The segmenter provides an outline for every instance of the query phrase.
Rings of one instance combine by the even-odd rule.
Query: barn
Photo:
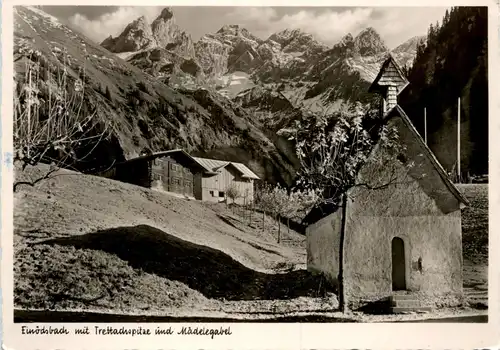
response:
[[[186,197],[206,201],[217,202],[226,201],[228,188],[236,188],[238,196],[234,201],[239,204],[244,204],[252,201],[254,192],[254,181],[260,178],[243,163],[195,157],[180,149],[174,149],[140,156],[117,165],[113,176],[117,180],[141,186],[168,192]]]
[[[235,200],[236,203],[242,205],[253,201],[254,191],[254,181],[260,179],[257,175],[251,171],[248,167],[241,163],[202,158],[197,157],[193,158],[208,171],[206,172],[197,174],[196,181],[201,192],[197,192],[195,197],[207,201],[218,202],[225,199],[229,188],[234,187],[239,195]]]
[[[397,103],[397,96],[408,83],[393,58],[389,57],[384,63],[370,90],[382,93],[382,116],[384,124],[397,129],[400,141],[405,150],[404,155],[391,165],[391,169],[380,163],[382,148],[375,146],[368,159],[357,174],[358,183],[383,183],[390,173],[405,181],[396,181],[382,188],[360,186],[351,188],[345,206],[315,208],[306,216],[307,254],[307,266],[310,271],[323,274],[334,284],[338,283],[339,265],[343,267],[344,294],[347,306],[354,309],[371,305],[379,305],[393,312],[413,311],[443,305],[458,305],[463,301],[462,286],[462,256],[461,209],[469,203],[454,185],[430,149],[425,143],[402,108]],[[410,162],[417,165],[411,167],[405,166]],[[341,238],[343,238],[343,250],[341,255]]]

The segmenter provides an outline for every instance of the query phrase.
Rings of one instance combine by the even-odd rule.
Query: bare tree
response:
[[[258,209],[262,211],[262,230],[265,231],[265,218],[267,213],[272,211],[273,204],[272,191],[272,186],[267,183],[262,183],[256,188],[255,197],[255,204]]]
[[[249,217],[249,225],[251,225],[251,204],[250,191],[248,188],[244,190],[243,197],[243,203],[244,215],[244,219],[246,219],[246,215],[250,216]]]
[[[289,196],[286,189],[278,185],[271,191],[270,195],[272,202],[272,211],[275,217],[275,219],[278,223],[278,231],[277,242],[280,243],[281,241],[281,219],[284,213],[286,212],[289,201]]]
[[[67,54],[62,54],[58,61],[50,62],[38,51],[18,49],[16,61],[25,60],[24,74],[14,76],[14,122],[13,139],[14,153],[13,160],[15,164],[19,164],[23,172],[27,166],[35,166],[40,163],[52,164],[50,172],[31,182],[14,183],[14,192],[19,184],[33,185],[47,178],[62,166],[69,167],[89,156],[108,133],[106,128],[97,122],[96,111],[89,110],[86,104],[85,92],[85,67],[81,67],[78,72],[74,72],[69,66],[67,61]],[[83,154],[78,150],[91,149]]]

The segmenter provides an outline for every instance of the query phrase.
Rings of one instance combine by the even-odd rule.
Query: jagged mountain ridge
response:
[[[176,22],[174,15],[171,9],[167,7],[163,9],[159,15],[152,23],[148,23],[146,17],[142,16],[127,25],[123,31],[119,36],[115,37],[110,36],[100,44],[111,52],[120,53],[134,52],[157,47],[163,48],[167,48],[171,51],[175,52],[184,57],[194,57],[194,49],[192,40],[190,35],[180,29]]]
[[[61,71],[67,71],[68,88],[79,79],[85,88],[85,101],[83,111],[94,111],[99,125],[108,127],[111,135],[92,152],[93,166],[106,166],[113,162],[138,156],[144,149],[156,151],[180,147],[198,156],[209,156],[213,154],[224,160],[244,161],[262,178],[271,182],[291,183],[294,175],[294,151],[288,152],[282,141],[269,137],[245,110],[232,104],[217,93],[207,90],[198,90],[191,93],[179,92],[110,52],[37,8],[22,6],[16,6],[14,16],[14,53],[16,79],[22,83],[26,66],[39,63],[43,66],[45,77],[36,82],[40,100],[47,100],[49,85],[53,85]]]
[[[116,37],[110,36],[101,43],[103,47],[125,59],[145,72],[160,79],[168,84],[171,76],[181,79],[182,85],[193,85],[197,87],[201,84],[204,78],[203,70],[196,59],[194,44],[190,36],[178,26],[171,8],[165,7],[152,23],[148,23],[144,15],[127,25],[120,35]]]
[[[317,113],[327,113],[336,111],[357,101],[367,104],[376,102],[377,96],[368,93],[369,86],[375,77],[383,61],[389,53],[381,38],[371,27],[353,37],[351,33],[346,35],[335,45],[331,48],[320,52],[306,60],[297,60],[290,62],[285,68],[263,70],[254,75],[259,74],[257,80],[265,89],[254,87],[252,92],[243,93],[233,99],[243,106],[251,108],[253,113],[266,110],[270,98],[278,92],[289,100],[291,104],[297,108],[310,110]],[[416,53],[416,45],[419,38],[413,38],[389,52],[403,67],[412,63]],[[287,117],[278,114],[276,125],[284,125],[280,120]],[[253,97],[254,101],[249,101],[249,96]]]
[[[258,100],[249,104],[264,108],[271,95],[258,96],[278,89],[297,108],[304,108],[315,111],[332,111],[344,104],[349,104],[353,101],[372,102],[372,97],[367,92],[367,88],[376,75],[381,63],[390,52],[403,67],[411,63],[416,53],[416,46],[420,37],[412,38],[390,51],[374,28],[366,28],[355,36],[349,33],[333,47],[329,47],[316,40],[313,36],[298,29],[287,29],[271,35],[266,39],[259,38],[237,24],[225,25],[215,33],[202,36],[194,45],[194,57],[186,64],[173,49],[156,46],[164,51],[164,56],[174,56],[158,64],[137,55],[128,58],[129,62],[160,78],[171,77],[166,80],[177,87],[195,89],[202,87],[217,89],[222,95],[239,103],[241,99],[238,95],[252,88],[257,89],[252,95]],[[173,11],[168,8],[161,12],[168,12],[170,21],[174,21]],[[119,37],[126,35],[126,29]],[[111,51],[118,52],[111,47]],[[248,101],[248,94],[244,99]],[[258,99],[263,101],[260,105]]]

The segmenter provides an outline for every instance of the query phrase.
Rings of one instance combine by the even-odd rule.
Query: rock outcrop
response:
[[[381,53],[385,53],[389,51],[387,47],[383,41],[378,33],[371,27],[369,27],[360,32],[353,40],[355,52],[359,54],[364,56],[368,56],[377,55]]]
[[[166,8],[161,11],[159,16],[150,24],[143,15],[128,25],[118,37],[114,38],[111,36],[104,40],[101,45],[110,51],[115,53],[134,52],[158,48],[165,49],[187,58],[194,58],[195,54],[194,45],[190,35],[183,31],[177,26],[175,18],[170,8]]]
[[[185,57],[194,58],[194,46],[191,37],[177,26],[175,18],[171,9],[169,8],[165,8],[156,19],[152,22],[151,27],[152,34],[156,41],[156,46],[162,48],[175,52],[180,55]]]
[[[142,16],[137,19],[128,25],[118,37],[114,38],[110,36],[100,44],[110,51],[116,53],[137,51],[156,46],[156,41],[154,37],[150,26],[147,22],[145,17]]]

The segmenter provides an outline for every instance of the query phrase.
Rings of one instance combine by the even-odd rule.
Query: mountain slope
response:
[[[102,142],[92,153],[92,159],[83,168],[106,167],[113,161],[136,156],[146,148],[157,150],[179,147],[198,155],[205,155],[215,151],[223,159],[240,161],[240,154],[258,175],[271,181],[291,182],[294,172],[292,162],[253,122],[245,111],[220,101],[221,96],[207,90],[201,90],[189,95],[177,91],[136,67],[126,62],[38,9],[20,6],[15,9],[14,55],[15,59],[16,79],[22,85],[27,66],[40,63],[45,77],[37,82],[43,101],[48,99],[49,86],[55,81],[62,70],[67,72],[68,86],[79,80],[85,87],[85,109],[94,113],[102,128],[106,125],[111,134],[106,142]]]

